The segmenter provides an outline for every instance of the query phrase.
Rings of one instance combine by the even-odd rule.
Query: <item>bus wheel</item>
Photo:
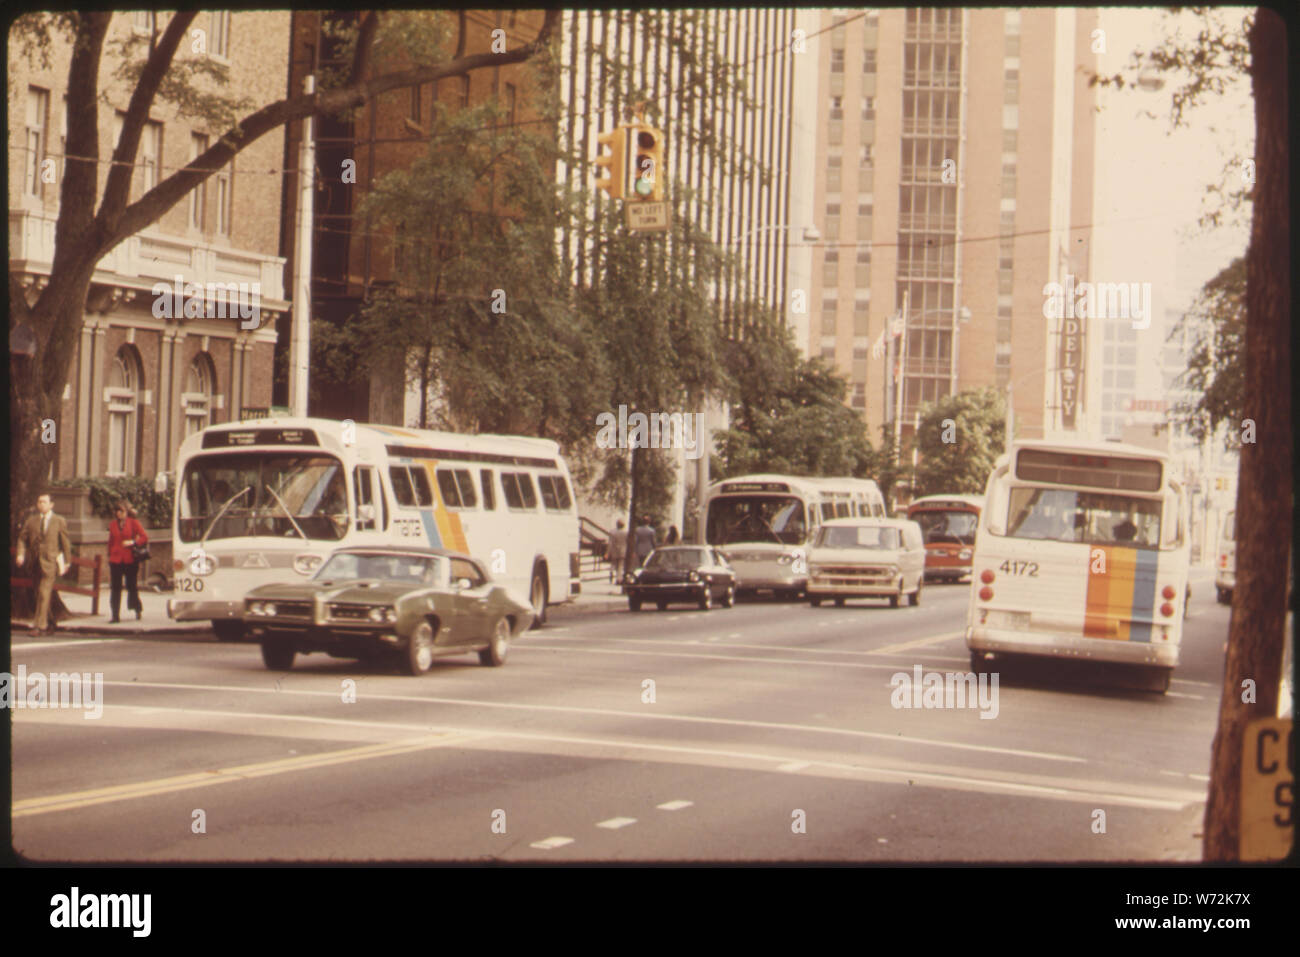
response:
[[[1146,682],[1148,690],[1162,694],[1168,693],[1173,668],[1158,666],[1146,666]]]
[[[812,597],[810,596],[808,600],[811,607],[815,608],[820,606],[822,599],[817,597]]]
[[[1221,604],[1231,604],[1231,595],[1227,590],[1221,587],[1217,587],[1217,601]]]
[[[504,617],[497,621],[489,647],[479,652],[479,660],[482,665],[496,667],[505,664],[510,642],[510,625]]]
[[[889,596],[890,608],[898,608],[900,604],[900,599],[903,594],[903,584],[900,580],[900,585],[898,593]]]
[[[984,652],[975,650],[970,650],[970,670],[975,675],[992,673],[991,660],[987,659]]]
[[[273,671],[291,671],[296,654],[295,648],[286,642],[267,639],[261,642],[261,653],[266,668]]]
[[[666,611],[668,607],[668,602],[664,601],[659,601],[656,603],[659,611]]]
[[[632,612],[640,612],[642,604],[641,599],[629,597],[628,601],[629,605],[629,610]]]
[[[543,567],[539,565],[534,568],[530,589],[530,602],[534,611],[533,629],[540,628],[546,621],[546,617],[548,597],[548,586]]]
[[[843,608],[845,605],[846,598],[838,597],[834,599],[834,603],[837,608]]]
[[[909,606],[917,606],[920,604],[921,590],[922,586],[919,580],[916,589],[909,597]]]
[[[245,638],[244,624],[238,620],[212,620],[211,627],[218,640],[222,642],[236,642],[241,641]]]

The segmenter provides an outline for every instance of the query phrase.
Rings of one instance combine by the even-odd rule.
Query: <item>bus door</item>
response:
[[[355,511],[354,532],[363,540],[385,540],[389,524],[387,499],[374,466],[363,465],[353,468],[353,482]]]

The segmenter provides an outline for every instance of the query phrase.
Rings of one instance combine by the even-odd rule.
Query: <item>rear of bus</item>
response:
[[[1235,510],[1229,510],[1224,517],[1216,553],[1215,572],[1215,582],[1217,601],[1222,604],[1231,604],[1235,583]]]
[[[810,503],[798,483],[767,476],[755,476],[720,482],[711,489],[706,513],[705,540],[723,551],[735,573],[738,592],[770,591],[786,597],[796,597],[805,590],[807,582],[807,547],[810,531],[817,522],[815,501]]]
[[[1156,690],[1166,691],[1170,672],[1177,665],[1188,572],[1186,501],[1181,487],[1168,476],[1165,458],[1131,446],[1076,448],[1024,442],[999,461],[989,480],[976,545],[966,636],[974,670],[986,670],[986,655],[1021,654],[1114,662],[1146,667]]]
[[[925,576],[926,581],[946,581],[955,582],[971,574],[980,509],[982,500],[974,496],[928,496],[912,502],[908,509],[907,518],[918,523],[921,528],[926,549]]]

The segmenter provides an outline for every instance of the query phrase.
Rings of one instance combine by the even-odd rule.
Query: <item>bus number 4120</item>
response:
[[[1006,560],[998,567],[1002,571],[1014,575],[1021,575],[1038,576],[1038,563],[1024,561]]]

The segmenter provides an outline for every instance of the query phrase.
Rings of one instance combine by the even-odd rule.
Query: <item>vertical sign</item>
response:
[[[1061,403],[1061,423],[1064,430],[1073,431],[1080,402],[1083,382],[1083,364],[1085,333],[1084,319],[1074,315],[1072,309],[1067,309],[1061,320],[1059,340],[1058,369]]]
[[[1239,860],[1244,861],[1280,860],[1290,854],[1294,837],[1294,785],[1291,719],[1265,718],[1248,722],[1243,737],[1242,774],[1240,803]]]

